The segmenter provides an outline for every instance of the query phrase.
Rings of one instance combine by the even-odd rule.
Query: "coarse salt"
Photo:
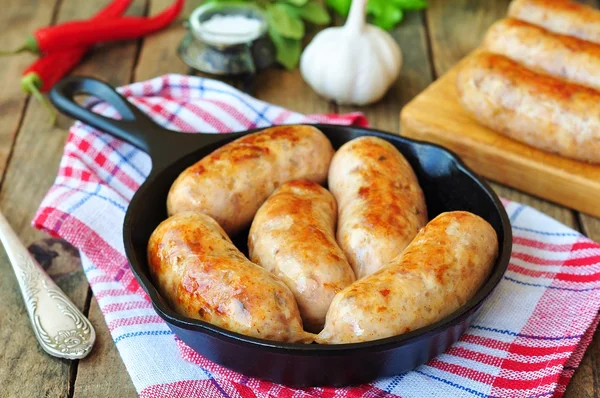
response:
[[[199,34],[204,41],[221,44],[239,44],[252,41],[260,35],[261,29],[261,21],[257,19],[248,17],[241,15],[214,15],[209,19],[201,23]]]

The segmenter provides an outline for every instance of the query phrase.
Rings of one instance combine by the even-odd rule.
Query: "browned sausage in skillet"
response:
[[[235,247],[221,227],[210,217],[201,213],[188,212],[175,215],[162,222],[151,235],[148,245],[148,255],[150,272],[161,294],[175,311],[185,316],[202,320],[223,328],[252,337],[288,342],[312,342],[312,335],[303,331],[301,318],[293,295],[286,285],[265,269],[251,262]]]
[[[353,343],[380,339],[406,333],[438,321],[464,305],[477,291],[489,276],[498,252],[498,240],[494,229],[483,219],[471,213],[458,211],[440,214],[423,228],[403,253],[391,261],[387,267],[350,285],[335,297],[328,312],[324,329],[317,337],[317,343],[330,344]]]
[[[329,139],[319,130],[313,126],[298,125],[273,127],[240,138],[216,150],[182,172],[172,185],[167,198],[167,209],[169,215],[187,211],[200,211],[214,218],[229,235],[234,235],[242,229],[249,226],[258,208],[277,187],[287,181],[298,179],[304,179],[319,183],[325,183],[330,162],[334,152]]]
[[[296,180],[284,184],[275,191],[260,208],[253,221],[248,239],[249,257],[255,263],[261,265],[285,282],[296,298],[302,316],[305,329],[314,332],[321,331],[330,302],[336,294],[355,280],[354,273],[335,239],[335,226],[337,215],[337,206],[334,198],[326,189],[313,182]]]
[[[328,181],[330,189],[338,203],[338,219],[337,240],[353,268],[357,279],[370,275],[383,267],[406,247],[427,221],[427,212],[423,193],[411,166],[401,153],[390,143],[380,138],[368,136],[355,139],[345,144],[336,152],[330,167]]]

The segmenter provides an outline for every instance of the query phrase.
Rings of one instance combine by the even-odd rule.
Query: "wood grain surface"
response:
[[[136,397],[135,391],[80,267],[76,252],[62,241],[50,239],[29,225],[42,197],[54,179],[70,120],[60,116],[57,127],[49,127],[47,116],[38,104],[21,93],[17,78],[21,70],[34,58],[26,56],[5,58],[0,74],[3,87],[0,99],[0,207],[24,242],[32,245],[30,249],[76,304],[86,312],[96,328],[97,344],[90,356],[81,361],[71,362],[50,358],[39,349],[31,330],[14,277],[4,253],[0,250],[0,299],[4,301],[0,314],[0,397]],[[399,133],[398,113],[404,105],[476,47],[486,28],[505,13],[508,1],[430,0],[428,12],[407,14],[405,21],[391,33],[403,50],[404,64],[400,78],[381,102],[364,108],[339,107],[318,97],[305,83],[298,72],[275,67],[261,73],[249,83],[247,78],[228,78],[223,81],[251,91],[259,98],[303,113],[362,111],[368,116],[373,127]],[[95,76],[117,85],[147,79],[167,73],[192,73],[176,54],[176,48],[185,31],[181,24],[175,24],[167,30],[138,41],[100,46],[94,50],[74,73]],[[77,0],[22,0],[6,7],[0,17],[4,29],[2,46],[14,47],[36,27],[59,21],[90,16],[110,0],[82,2]],[[497,184],[492,185],[500,195],[535,207],[566,224],[582,230],[595,240],[600,240],[600,220]],[[598,333],[567,390],[567,397],[599,397],[600,338]],[[172,0],[135,0],[130,14],[156,13],[169,4]],[[187,15],[200,1],[188,1],[183,15]]]

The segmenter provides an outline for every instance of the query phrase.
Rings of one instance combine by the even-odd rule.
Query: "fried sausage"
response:
[[[600,12],[592,7],[566,0],[513,0],[508,9],[508,16],[528,22],[542,27],[545,29],[559,34],[572,36],[584,40],[600,44]]]
[[[600,89],[600,45],[578,39],[573,37],[555,34],[534,25],[514,19],[505,19],[494,24],[487,32],[482,47],[487,51],[506,56],[537,72],[550,74],[572,82],[598,89]]]
[[[355,278],[353,271],[335,240],[335,226],[337,214],[337,206],[334,198],[326,189],[313,182],[299,180],[286,183],[277,189],[261,207],[253,220],[248,240],[249,253],[251,261],[264,267],[285,282],[296,298],[305,329],[316,333],[322,329],[327,311],[334,295],[353,282]]]
[[[333,154],[333,149],[327,137],[315,127],[299,125],[274,127],[242,137],[216,150],[182,172],[172,185],[167,198],[168,215],[186,211],[199,211],[209,215],[217,221],[229,235],[234,235],[242,229],[249,226],[258,208],[277,187],[288,180],[304,179],[320,183],[325,182],[329,165]]]
[[[460,100],[464,108],[471,112],[481,123],[496,131],[509,137],[546,151],[556,153],[562,156],[594,163],[600,162],[600,113],[597,108],[600,98],[600,92],[586,87],[566,82],[550,76],[536,73],[503,56],[489,53],[481,53],[472,57],[460,67],[457,77],[457,87]]]
[[[399,335],[426,326],[443,318],[463,306],[478,290],[491,273],[498,249],[498,241],[494,229],[483,219],[471,213],[457,211],[440,214],[423,228],[403,253],[391,261],[387,267],[368,277],[354,283],[335,296],[327,315],[325,327],[315,341],[324,344],[337,344],[369,341]]]
[[[293,295],[286,285],[265,269],[249,261],[233,244],[222,228],[210,217],[201,213],[188,212],[175,215],[162,222],[151,235],[148,246],[148,257],[150,273],[160,292],[174,310],[185,316],[202,320],[237,333],[264,339],[288,342],[311,342],[311,335],[303,331],[301,318]]]
[[[408,162],[393,145],[382,139],[375,137],[361,137],[344,144],[335,154],[330,167],[328,181],[330,189],[337,201],[338,207],[338,221],[337,240],[354,270],[358,280],[382,268],[405,248],[427,221],[427,214],[424,196],[413,170]]]

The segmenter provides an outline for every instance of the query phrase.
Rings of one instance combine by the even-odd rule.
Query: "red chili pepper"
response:
[[[34,34],[19,51],[29,51],[37,53],[50,53],[74,47],[90,46],[101,42],[123,40],[136,39],[165,28],[179,15],[183,8],[184,0],[177,0],[173,4],[157,15],[152,17],[127,17],[98,21],[74,21],[37,30]]]
[[[92,21],[105,20],[120,17],[124,14],[131,4],[132,0],[114,0],[104,8],[94,15],[90,20]]]
[[[87,51],[89,47],[78,47],[50,54],[39,59],[29,66],[23,73],[21,81],[21,85],[24,91],[34,96],[45,106],[51,111],[54,120],[55,116],[54,110],[40,93],[47,91],[59,80],[75,67],[81,60]],[[92,21],[99,21],[121,16],[131,4],[132,0],[115,0],[91,18]]]

